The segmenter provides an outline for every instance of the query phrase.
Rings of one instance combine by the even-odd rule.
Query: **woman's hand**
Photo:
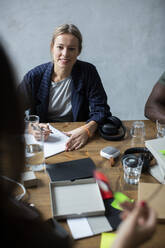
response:
[[[44,136],[44,140],[45,142],[48,138],[51,132],[50,128],[49,130],[49,125],[44,123],[38,123],[40,124],[35,124],[31,125],[30,123],[29,128],[29,133],[33,134],[36,140],[40,140],[41,138],[41,130]]]
[[[79,149],[80,148],[86,144],[88,140],[88,138],[92,137],[97,128],[98,124],[94,121],[90,121],[89,123],[81,127],[75,129],[69,132],[66,132],[65,134],[70,137],[67,143],[66,144],[66,151],[70,151]]]
[[[138,247],[138,246],[151,238],[155,231],[156,227],[156,216],[155,211],[148,206],[145,202],[142,202],[134,204],[127,202],[126,202],[121,205],[124,210],[121,216],[123,220],[123,221],[119,227],[116,238],[112,247],[115,248],[134,248]]]
[[[49,124],[41,123],[40,122],[39,126],[41,129],[44,136],[44,140],[45,142],[48,138],[51,132],[50,127],[49,129]]]
[[[77,128],[69,132],[66,132],[65,134],[70,137],[66,144],[66,151],[70,151],[79,149],[80,148],[87,143],[88,138],[88,134],[87,134],[86,130],[80,127],[81,128]]]

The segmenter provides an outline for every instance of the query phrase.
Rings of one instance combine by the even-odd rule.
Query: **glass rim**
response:
[[[141,128],[145,126],[143,121],[136,121],[134,122],[133,123],[133,127],[140,127]]]
[[[25,117],[24,120],[26,122],[35,122],[39,123],[39,116],[35,115],[29,115]],[[31,118],[31,119],[30,120],[30,118]]]

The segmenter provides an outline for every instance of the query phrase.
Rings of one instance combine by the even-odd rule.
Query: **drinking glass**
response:
[[[123,160],[124,177],[125,181],[129,184],[138,184],[139,182],[139,181],[141,174],[142,166],[143,162],[142,164],[142,160],[139,156],[139,159],[138,157],[134,155],[129,155],[131,156],[126,156]]]
[[[39,116],[35,115],[27,115],[25,118],[25,132],[28,132],[26,133],[31,132],[29,131],[33,129],[31,128],[35,126],[36,127],[37,127],[39,123]]]
[[[142,145],[144,145],[145,135],[145,126],[143,121],[135,121],[134,123],[133,121],[132,129],[131,127],[130,133],[132,137],[132,140],[131,141],[133,146]]]
[[[132,137],[135,138],[143,138],[145,135],[145,129],[144,122],[142,121],[135,121],[135,123],[134,121],[130,132]]]
[[[25,160],[26,166],[33,170],[34,171],[40,171],[45,169],[44,147],[44,135],[42,130],[39,126],[39,117],[35,115],[30,115],[25,118]],[[33,131],[37,131],[37,138],[33,135]]]
[[[165,136],[165,123],[163,123],[159,120],[156,120],[157,135],[157,138],[160,138]]]

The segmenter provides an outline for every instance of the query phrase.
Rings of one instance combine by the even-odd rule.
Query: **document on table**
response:
[[[45,158],[46,158],[59,153],[65,151],[65,145],[69,138],[68,136],[67,136],[63,133],[57,129],[50,125],[49,126],[49,127],[52,132],[49,136],[47,141],[44,142],[44,150]]]
[[[68,136],[67,136],[63,133],[57,129],[49,125],[49,127],[52,132],[49,136],[48,138],[44,143],[44,154],[45,158],[47,158],[51,156],[59,153],[65,151],[65,145],[69,138]],[[34,136],[29,134],[30,135],[25,135],[26,142],[29,144],[35,144],[36,142]]]

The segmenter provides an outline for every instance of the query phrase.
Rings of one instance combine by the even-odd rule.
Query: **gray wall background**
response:
[[[165,0],[64,0],[0,0],[0,33],[12,59],[20,81],[25,73],[35,66],[46,62],[51,59],[49,46],[52,34],[56,26],[65,23],[72,23],[78,26],[83,36],[83,50],[79,58],[80,59],[93,63],[97,68],[108,96],[108,102],[111,108],[111,112],[123,120],[138,119],[145,119],[144,114],[144,105],[153,86],[165,69]]]

